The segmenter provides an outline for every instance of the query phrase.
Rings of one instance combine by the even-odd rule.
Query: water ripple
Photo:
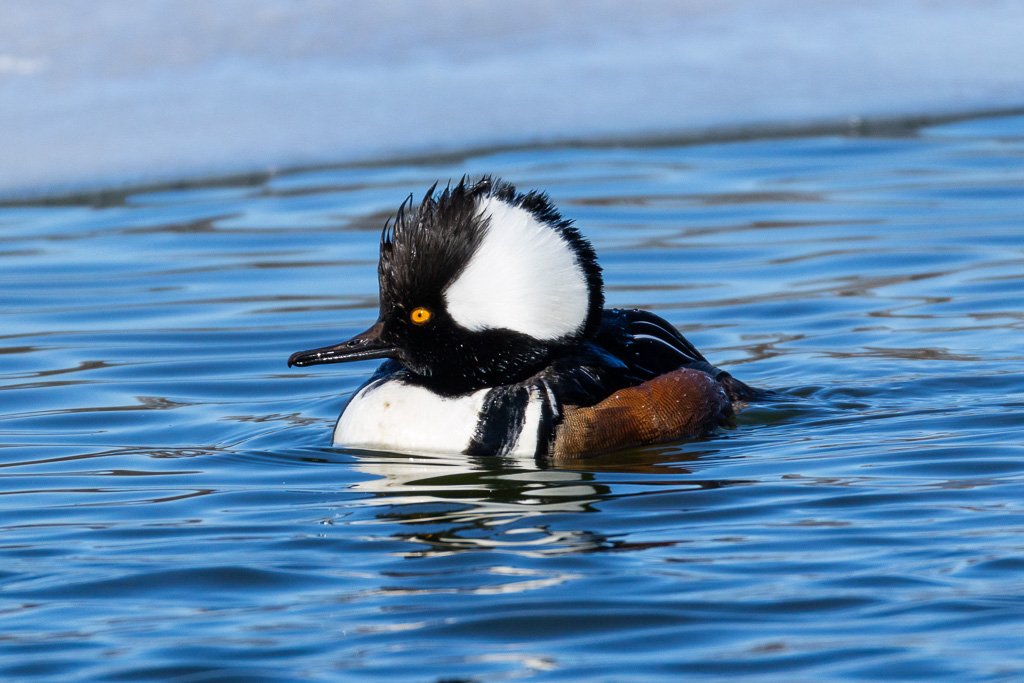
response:
[[[131,193],[91,205],[0,206],[0,341],[0,676],[20,680],[623,680],[825,680],[1008,680],[1024,676],[1020,576],[1024,563],[1024,352],[1019,341],[1024,297],[1020,118],[946,125],[899,138],[815,137],[679,146],[663,145],[498,151],[416,164],[312,170],[245,185]],[[441,178],[496,172],[525,187],[543,187],[594,242],[605,266],[609,305],[653,308],[679,326],[708,356],[748,382],[778,390],[787,400],[750,407],[718,435],[553,465],[525,459],[404,456],[330,449],[330,426],[344,402],[372,371],[371,364],[287,370],[289,353],[343,338],[375,319],[378,229],[402,197]]]

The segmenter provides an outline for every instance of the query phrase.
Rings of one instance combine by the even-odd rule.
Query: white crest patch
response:
[[[484,237],[463,273],[448,287],[444,294],[449,314],[463,327],[476,331],[504,328],[520,332],[544,341],[579,332],[585,322],[590,303],[586,275],[570,246],[555,229],[539,221],[528,211],[492,197],[480,201],[480,216],[489,221]]]

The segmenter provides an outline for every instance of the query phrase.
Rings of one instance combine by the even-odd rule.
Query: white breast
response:
[[[465,396],[449,398],[442,397],[424,388],[397,381],[383,379],[365,386],[352,398],[340,417],[335,428],[333,440],[334,446],[424,454],[435,453],[461,453],[466,449],[475,432],[487,388]]]

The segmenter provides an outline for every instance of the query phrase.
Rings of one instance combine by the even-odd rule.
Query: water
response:
[[[1024,118],[1005,118],[946,125],[895,138],[809,137],[688,146],[540,149],[483,153],[455,160],[286,174],[255,185],[215,186],[0,208],[0,677],[23,680],[678,680],[876,680],[885,678],[965,681],[1024,677],[1024,160]],[[795,400],[749,409],[735,430],[702,440],[644,448],[561,467],[456,457],[416,458],[330,449],[332,419],[374,366],[369,363],[288,370],[289,353],[339,340],[374,321],[378,228],[408,192],[422,193],[436,179],[497,172],[520,186],[544,188],[594,242],[605,268],[609,305],[651,308],[678,325],[710,359],[751,384],[778,389]]]

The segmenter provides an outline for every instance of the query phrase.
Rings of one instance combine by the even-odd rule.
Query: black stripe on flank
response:
[[[541,380],[540,411],[540,416],[538,428],[536,449],[534,454],[535,458],[543,458],[549,454],[553,439],[556,420],[560,418],[559,410],[550,387],[546,380]]]
[[[519,436],[524,426],[526,409],[530,399],[530,391],[524,387],[497,387],[489,392],[485,398],[474,435],[464,453],[470,455],[504,455],[511,451],[517,444]]]

